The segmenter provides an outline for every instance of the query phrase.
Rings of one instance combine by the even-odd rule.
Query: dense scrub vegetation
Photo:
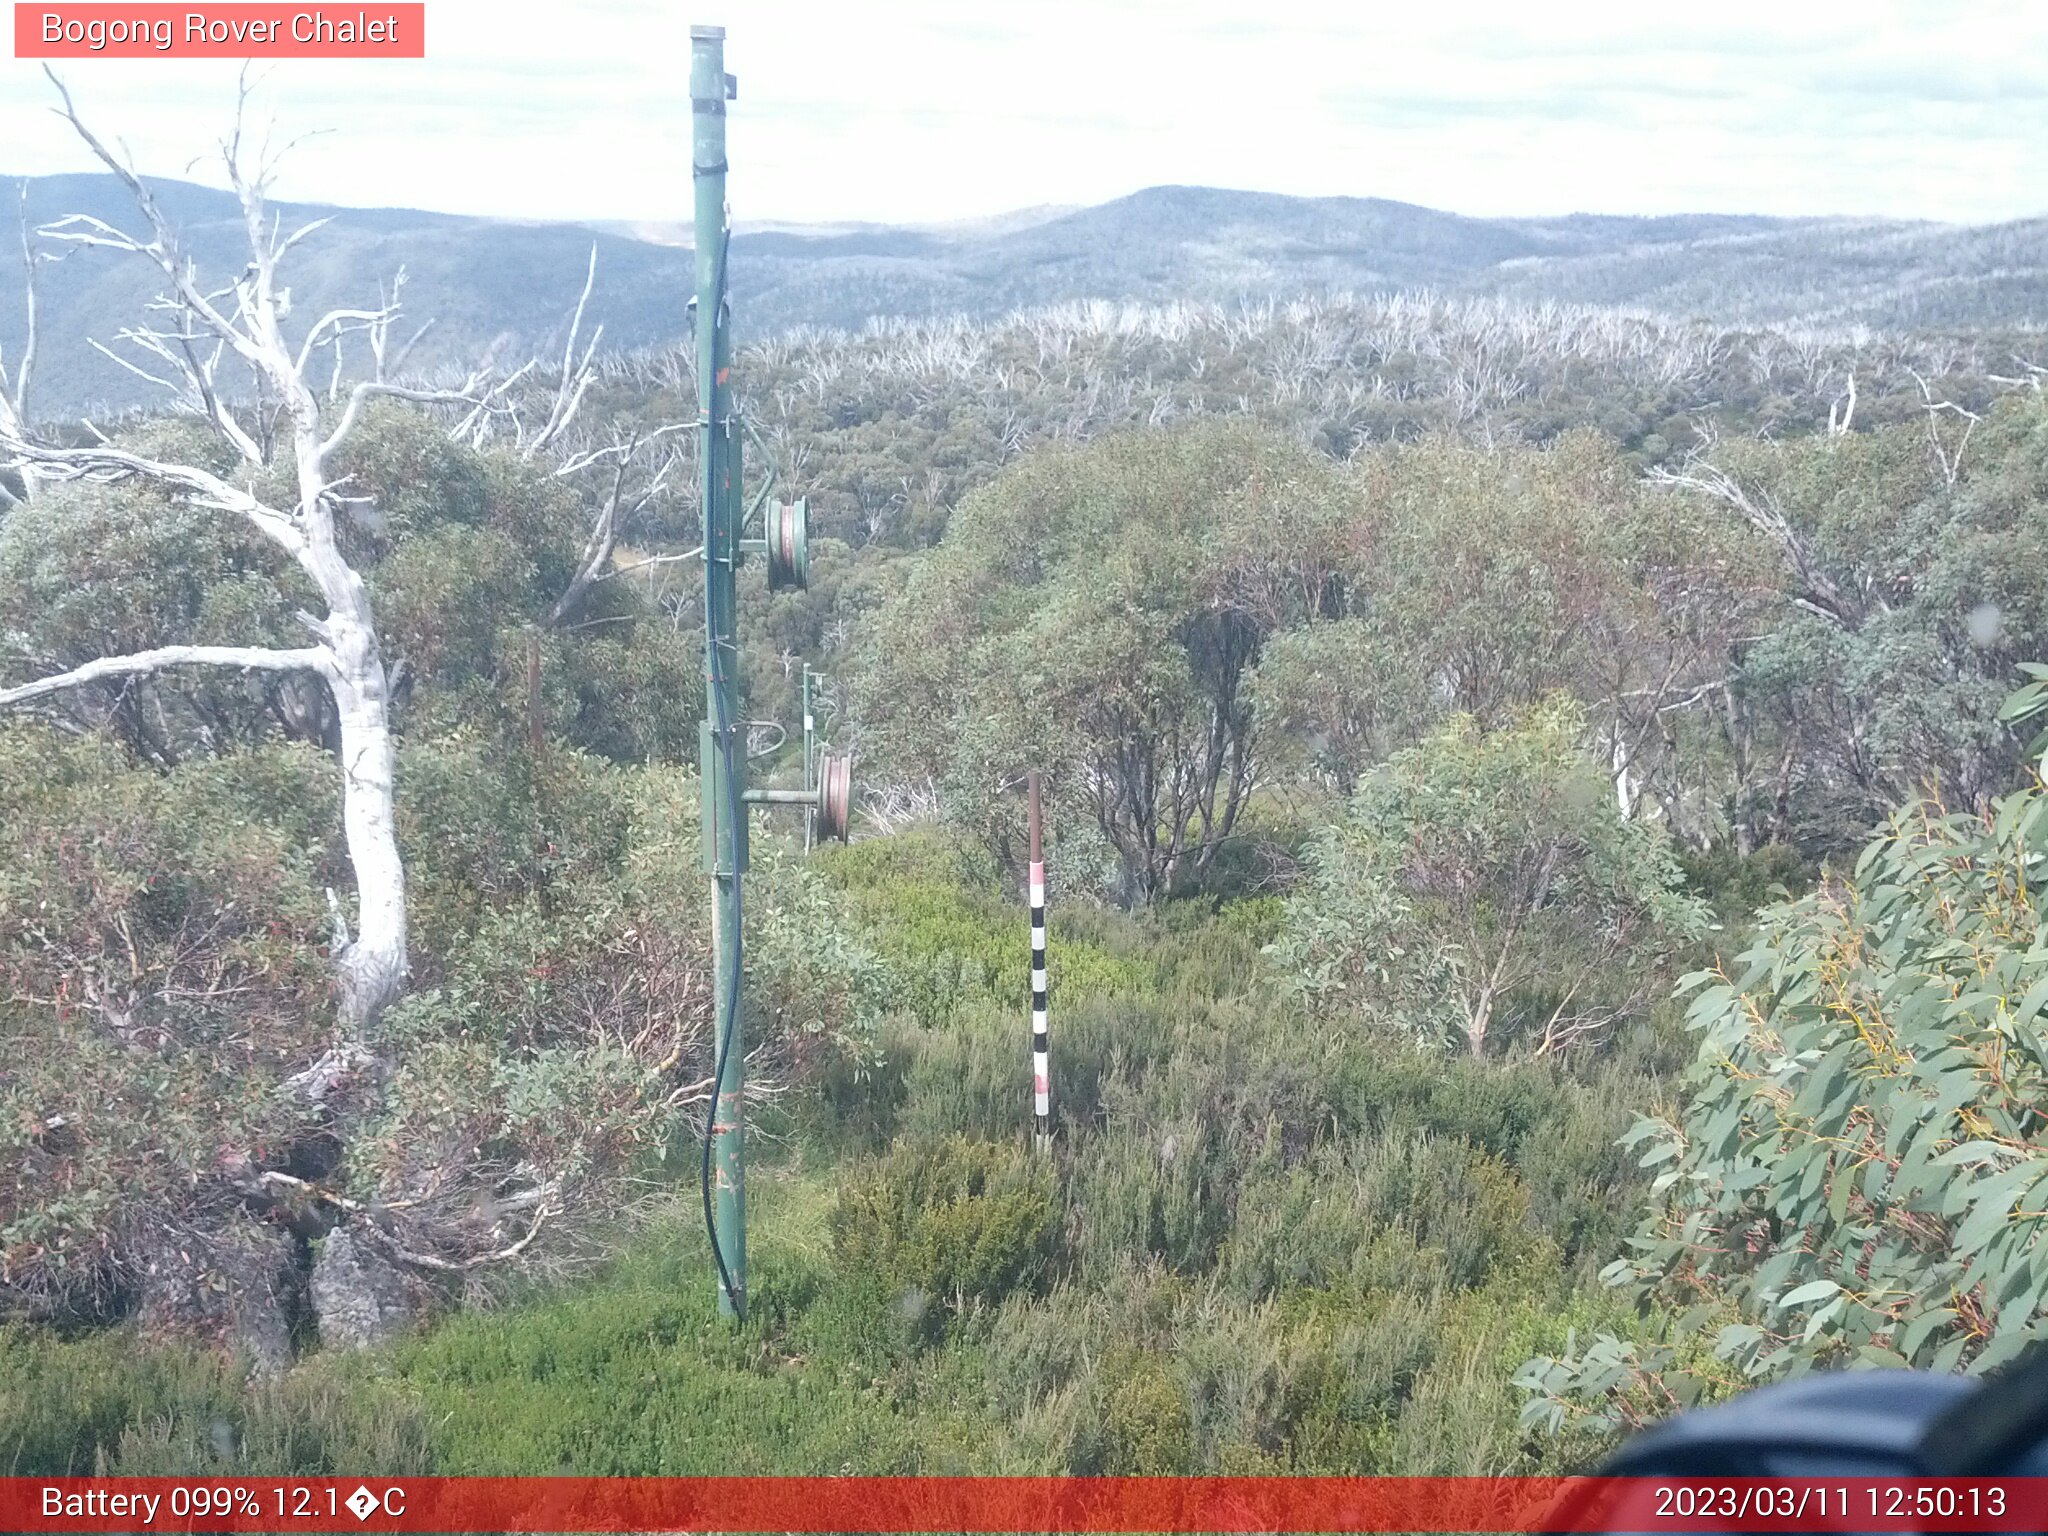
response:
[[[2048,622],[2033,554],[2043,535],[2044,413],[2032,395],[2009,399],[1961,440],[1925,423],[1780,441],[1745,440],[1648,479],[1595,434],[1571,433],[1549,446],[1479,446],[1445,436],[1360,452],[1341,468],[1309,447],[1229,421],[1115,436],[1082,447],[1046,450],[963,501],[940,544],[866,620],[853,650],[854,724],[874,776],[905,805],[929,805],[1002,857],[1014,851],[1018,808],[1001,769],[1031,750],[1049,770],[1068,847],[1100,849],[1104,885],[1141,900],[1203,873],[1234,833],[1254,782],[1298,797],[1348,791],[1377,765],[1465,715],[1481,733],[1498,729],[1560,692],[1584,710],[1584,739],[1626,819],[1651,821],[1695,855],[1784,844],[1809,861],[1855,848],[1865,829],[1930,779],[1967,804],[2013,781],[2024,754],[1998,709]]]
[[[2048,410],[2031,390],[1998,400],[1969,345],[1746,338],[1629,319],[1393,300],[1288,311],[1055,315],[772,342],[746,359],[766,444],[830,526],[803,594],[744,584],[748,717],[789,720],[802,658],[832,667],[823,716],[868,786],[861,838],[805,862],[761,823],[746,908],[757,1109],[754,1312],[737,1331],[715,1322],[692,1182],[710,1018],[693,735],[702,704],[686,491],[634,455],[690,388],[673,355],[615,366],[585,409],[624,437],[611,486],[521,451],[419,410],[377,410],[348,445],[346,551],[373,594],[390,675],[412,943],[407,993],[337,1055],[332,966],[348,874],[327,695],[293,672],[172,671],[91,681],[0,720],[0,1469],[63,1470],[1506,1472],[1577,1465],[1620,1423],[1766,1375],[1844,1361],[1985,1368],[2026,1338],[2043,1285],[2034,1236],[2038,793],[2027,721],[2003,704],[2048,639]],[[10,485],[0,529],[0,688],[115,653],[183,643],[289,643],[308,595],[293,566],[214,515],[142,484]],[[1026,1150],[1020,776],[1045,770],[1054,890],[1054,1155]],[[225,465],[207,433],[177,418],[124,426],[133,452]],[[793,750],[762,729],[758,773],[788,779]],[[1853,425],[1836,380],[1870,365]]]
[[[960,882],[955,858],[929,833],[861,844],[823,860],[822,876],[895,940],[889,959],[909,974],[951,974],[944,1009],[929,1023],[906,1011],[885,1025],[880,1063],[778,1110],[781,1149],[757,1171],[755,1315],[736,1335],[717,1325],[693,1212],[669,1206],[600,1278],[455,1321],[370,1356],[325,1355],[251,1388],[209,1358],[174,1349],[123,1362],[104,1335],[7,1334],[0,1456],[17,1467],[432,1468],[448,1472],[892,1471],[1464,1470],[1550,1466],[1569,1448],[1519,1431],[1507,1376],[1527,1357],[1622,1316],[1584,1283],[1618,1243],[1635,1173],[1616,1139],[1672,1058],[1668,1020],[1599,1062],[1462,1063],[1332,1034],[1298,1017],[1259,982],[1259,950],[1278,918],[1270,900],[1128,918],[1077,906],[1058,910],[1053,940],[1063,982],[1055,1084],[1060,1152],[1047,1164],[1018,1139],[1017,913]]]
[[[543,1264],[583,1258],[640,1196],[647,1171],[680,1152],[678,1114],[702,1096],[709,1037],[708,942],[694,916],[698,840],[695,777],[673,765],[702,697],[688,639],[623,586],[585,605],[603,624],[562,630],[544,624],[583,537],[574,500],[508,455],[458,449],[417,413],[378,421],[351,470],[382,512],[381,528],[358,531],[400,684],[399,830],[410,859],[412,990],[353,1055],[336,1059],[328,950],[343,941],[331,889],[346,880],[323,694],[292,674],[172,673],[71,690],[44,720],[0,720],[0,1082],[8,1178],[0,1186],[0,1297],[10,1312],[71,1324],[134,1313],[150,1326],[220,1334],[277,1366],[329,1283],[342,1291],[326,1331],[380,1338],[431,1297],[488,1282],[490,1257],[548,1227]],[[0,602],[27,673],[234,627],[239,637],[287,625],[298,592],[290,572],[229,536],[178,538],[187,514],[138,492],[56,486],[0,524]],[[800,865],[766,860],[755,888],[758,1039],[767,1083],[841,1051],[860,1056],[873,1021],[873,960],[820,907]]]
[[[1722,325],[1599,308],[1405,294],[1212,304],[1072,303],[986,319],[881,320],[854,331],[790,331],[744,347],[734,371],[756,425],[809,494],[826,530],[853,547],[922,548],[936,541],[958,501],[1031,447],[1214,418],[1247,419],[1343,460],[1361,449],[1449,430],[1487,444],[1544,443],[1575,429],[1593,429],[1616,442],[1635,465],[1667,462],[1711,438],[1804,437],[1838,423],[1921,426],[1930,398],[1980,412],[2030,374],[2034,336],[1985,330],[1952,334]],[[689,354],[662,349],[605,358],[593,404],[613,416],[686,418],[691,394]],[[1950,414],[1943,423],[1959,434],[1967,422]]]
[[[1858,1364],[1989,1370],[2037,1341],[2048,1257],[2034,1230],[2047,1169],[2039,1095],[2044,1059],[2040,1019],[2047,996],[2038,890],[2046,799],[2039,779],[1970,811],[1928,797],[1901,809],[1845,875],[1803,899],[1769,909],[1754,945],[1733,963],[1687,977],[1690,1027],[1702,1037],[1681,1113],[1643,1117],[1626,1138],[1655,1173],[1651,1214],[1607,1277],[1644,1300],[1647,1326],[1596,1336],[1573,1356],[1532,1362],[1522,1378],[1536,1393],[1527,1415],[1557,1425],[1575,1413],[1608,1423],[1635,1423],[1672,1403],[1814,1368]],[[2041,711],[2048,668],[2030,665],[2034,680],[2005,711],[2022,719]]]

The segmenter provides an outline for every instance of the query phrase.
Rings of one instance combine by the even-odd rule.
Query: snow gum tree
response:
[[[223,285],[204,278],[148,186],[89,129],[60,83],[61,111],[96,157],[127,187],[141,218],[138,233],[85,214],[62,218],[38,232],[57,247],[108,249],[152,263],[164,281],[146,322],[116,332],[121,351],[92,343],[115,361],[166,390],[182,409],[203,419],[232,451],[231,469],[153,457],[120,446],[90,427],[62,438],[38,430],[18,409],[0,410],[0,461],[27,482],[148,482],[193,507],[241,520],[290,559],[318,597],[323,612],[299,611],[305,645],[172,645],[103,657],[0,689],[0,705],[22,705],[105,680],[150,676],[173,668],[212,667],[314,678],[330,698],[341,777],[346,848],[357,888],[353,929],[335,903],[335,955],[342,1037],[351,1042],[400,994],[408,970],[406,880],[395,831],[390,683],[365,580],[346,555],[339,521],[364,512],[332,466],[371,398],[386,396],[466,408],[459,432],[489,418],[496,400],[479,375],[448,391],[414,389],[386,379],[404,353],[386,354],[399,307],[395,296],[373,308],[333,309],[293,331],[289,290],[278,278],[282,260],[325,221],[284,232],[266,208],[270,161],[249,162],[240,128],[221,148],[226,173],[242,207],[249,264]],[[337,362],[331,383],[316,393],[313,371],[351,335],[365,339],[375,367],[370,376],[343,389]],[[26,392],[25,375],[10,390],[16,404]]]

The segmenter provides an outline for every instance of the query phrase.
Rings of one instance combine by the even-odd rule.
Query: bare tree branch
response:
[[[523,1236],[499,1250],[475,1255],[461,1261],[452,1261],[408,1249],[373,1225],[367,1228],[395,1259],[415,1267],[439,1273],[457,1274],[469,1272],[490,1264],[506,1262],[516,1258],[532,1245],[549,1219],[556,1213],[551,1189],[543,1193],[537,1204],[534,1218]]]
[[[363,405],[372,398],[383,397],[430,405],[466,405],[475,410],[488,408],[510,383],[510,379],[480,394],[485,380],[481,374],[472,374],[462,387],[453,391],[424,389],[372,380],[361,381],[352,388],[339,421],[317,450],[323,461],[343,443],[354,427]]]
[[[593,580],[601,582],[617,579],[640,570],[673,564],[692,563],[701,560],[704,548],[700,545],[687,551],[643,557],[601,572]]]
[[[342,553],[333,514],[345,501],[323,463],[343,434],[323,435],[319,405],[303,369],[311,353],[289,347],[280,326],[290,298],[276,283],[277,257],[294,242],[280,237],[264,206],[269,164],[245,172],[240,153],[248,94],[245,71],[233,135],[221,148],[229,180],[240,203],[250,262],[227,289],[207,290],[149,188],[86,127],[61,81],[49,73],[63,103],[60,113],[129,192],[149,225],[150,239],[129,236],[97,217],[75,216],[47,227],[53,239],[108,246],[142,256],[165,275],[171,292],[149,306],[175,320],[122,334],[184,376],[188,388],[253,469],[269,465],[268,443],[287,421],[296,503],[287,511],[200,467],[147,458],[101,441],[76,448],[40,442],[25,426],[0,422],[0,461],[43,479],[101,481],[140,477],[183,493],[197,504],[239,514],[295,560],[324,600],[327,612],[304,620],[323,643],[303,650],[179,645],[96,662],[0,693],[0,705],[22,702],[103,678],[144,675],[183,664],[318,673],[334,706],[343,782],[343,831],[355,877],[358,911],[354,942],[334,959],[341,976],[341,1024],[350,1034],[365,1027],[401,991],[408,968],[407,908],[403,867],[397,844],[388,682],[366,583]],[[230,353],[247,363],[269,400],[258,399],[253,433],[228,412],[214,386],[214,369]],[[211,340],[211,354],[193,350]]]
[[[154,238],[145,244],[99,219],[77,214],[46,228],[49,237],[114,248],[145,256],[163,271],[184,307],[239,354],[259,374],[271,372],[275,366],[253,340],[227,318],[198,285],[195,268],[149,188],[131,168],[107,148],[79,117],[70,93],[58,75],[46,63],[45,72],[62,99],[61,113],[93,153],[124,185],[149,224]],[[238,297],[245,284],[237,283]],[[237,142],[240,133],[238,109]]]
[[[670,424],[647,434],[636,433],[617,439],[607,447],[575,454],[555,473],[560,476],[610,460],[614,466],[609,490],[600,504],[570,583],[553,607],[547,626],[558,629],[572,616],[591,586],[620,573],[612,566],[621,523],[643,510],[664,488],[682,460],[673,450],[664,457],[655,472],[626,505],[627,477],[642,447],[687,429],[687,424]],[[635,568],[664,559],[656,556],[652,561],[636,562]]]
[[[1845,435],[1850,432],[1857,401],[1857,387],[1855,370],[1852,366],[1848,371],[1845,393],[1829,404],[1829,436]]]
[[[1806,539],[1767,492],[1752,492],[1697,451],[1678,469],[1655,465],[1646,474],[1650,483],[1705,495],[1734,509],[1758,532],[1777,546],[1790,565],[1801,590],[1794,597],[1802,607],[1847,629],[1858,628],[1865,614],[1866,604],[1850,598],[1821,566]],[[1871,593],[1867,604],[1883,610],[1888,606],[1879,594]]]
[[[0,689],[0,706],[16,704],[110,678],[153,674],[175,666],[191,665],[272,671],[311,671],[330,674],[336,658],[324,646],[290,650],[254,647],[200,646],[185,645],[165,647],[123,656],[99,658],[71,670],[11,688]]]
[[[595,376],[592,360],[604,330],[601,324],[593,332],[579,362],[576,355],[577,340],[584,315],[594,284],[598,247],[593,241],[587,268],[586,279],[571,317],[565,341],[558,385],[542,428],[522,449],[521,457],[530,461],[560,437],[570,424]]]
[[[1949,400],[1936,400],[1926,379],[1916,370],[1908,368],[1920,391],[1927,414],[1926,418],[1931,448],[1942,470],[1947,486],[1952,489],[1957,482],[1968,443],[1981,416]],[[1952,412],[1966,421],[1959,440],[1951,451],[1937,424],[1943,411]]]
[[[151,459],[107,445],[70,448],[49,446],[35,441],[12,438],[0,430],[0,448],[16,466],[41,479],[111,481],[137,476],[183,490],[202,505],[239,514],[303,564],[309,547],[305,534],[293,515],[268,506],[244,490],[201,468]]]
[[[332,328],[338,335],[344,327],[352,322],[363,328],[372,327],[396,314],[396,305],[391,305],[374,310],[347,308],[331,310],[320,317],[306,333],[296,358],[295,367],[303,373],[312,355]]]

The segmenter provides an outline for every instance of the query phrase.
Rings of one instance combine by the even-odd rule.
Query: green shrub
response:
[[[1104,1474],[1144,1476],[1183,1475],[1193,1470],[1193,1442],[1187,1388],[1168,1357],[1127,1347],[1113,1353],[1101,1368],[1105,1385],[1102,1429]]]
[[[1263,1169],[1244,1178],[1218,1270],[1236,1287],[1254,1299],[1292,1288],[1339,1288],[1366,1295],[1431,1284],[1461,1289],[1481,1283],[1499,1267],[1513,1265],[1530,1252],[1538,1239],[1529,1226],[1529,1189],[1504,1163],[1460,1144],[1418,1133],[1404,1138],[1323,1143],[1293,1169]]]
[[[945,1025],[962,1006],[988,999],[1023,1007],[1029,998],[1029,912],[1021,891],[1006,900],[980,881],[967,878],[973,867],[939,834],[920,832],[825,850],[817,862],[888,967],[894,1004],[930,1027]],[[1094,995],[1131,993],[1146,987],[1154,973],[1138,942],[1129,937],[1113,949],[1103,932],[1102,910],[1087,899],[1053,900],[1048,911],[1049,981],[1056,1009]]]
[[[39,724],[0,723],[0,1311],[99,1317],[128,1290],[154,1227],[210,1226],[240,1206],[222,1171],[239,1156],[282,1165],[313,1127],[304,1104],[275,1090],[279,1079],[317,1057],[330,1039],[329,974],[317,951],[328,925],[319,894],[334,826],[333,781],[310,748],[284,744],[181,764],[166,775],[126,768],[107,744],[66,740]]]
[[[1678,859],[1689,887],[1711,906],[1722,922],[1747,925],[1755,912],[1783,897],[1801,895],[1813,887],[1819,870],[1789,843],[1768,843],[1745,856],[1726,845],[1718,845],[1708,852],[1680,849]]]
[[[909,1141],[846,1180],[832,1219],[834,1254],[842,1275],[873,1278],[894,1295],[917,1295],[948,1304],[956,1311],[1042,1284],[1050,1269],[1058,1227],[1057,1195],[1047,1163],[1018,1144],[979,1142],[956,1136],[938,1141]]]
[[[0,1476],[408,1475],[431,1471],[430,1431],[419,1398],[368,1360],[316,1359],[279,1378],[249,1379],[239,1363],[221,1354],[162,1340],[142,1348],[132,1332],[118,1328],[67,1339],[45,1332],[0,1328]]]
[[[1003,1428],[945,1379],[943,1361],[924,1366],[897,1358],[902,1343],[868,1286],[845,1284],[830,1260],[825,1197],[809,1185],[781,1178],[755,1178],[750,1316],[738,1327],[717,1318],[699,1211],[688,1200],[666,1211],[659,1237],[637,1241],[603,1273],[571,1289],[542,1292],[501,1313],[469,1313],[395,1351],[391,1366],[433,1417],[437,1471],[452,1475],[795,1475],[957,1473],[1004,1467]]]
[[[1127,1123],[1112,1119],[1110,1130],[1092,1140],[1084,1157],[1075,1159],[1069,1230],[1070,1246],[1084,1275],[1099,1278],[1105,1270],[1139,1260],[1154,1259],[1176,1274],[1194,1275],[1208,1272],[1230,1228],[1236,1190],[1230,1128],[1196,1117],[1171,1116]]]
[[[1664,1320],[1638,1337],[1600,1336],[1570,1355],[1532,1360],[1523,1374],[1531,1418],[1557,1427],[1576,1415],[1624,1423],[1654,1402],[1719,1394],[1751,1381],[1847,1365],[1989,1370],[2034,1343],[2048,1278],[2048,1250],[2031,1215],[2048,1174],[2038,1103],[2048,1068],[2038,1017],[2048,993],[2036,892],[2048,829],[2048,793],[2037,787],[2009,794],[1979,813],[1948,813],[1929,801],[1905,807],[1866,849],[1852,876],[1764,912],[1757,941],[1733,970],[1696,973],[1686,981],[1699,1048],[1678,1116],[1644,1115],[1626,1138],[1652,1176],[1649,1215],[1608,1275]]]

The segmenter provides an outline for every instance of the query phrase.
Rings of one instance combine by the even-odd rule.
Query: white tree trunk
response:
[[[334,616],[327,621],[338,670],[331,686],[338,710],[341,763],[344,777],[343,814],[346,845],[358,888],[358,925],[346,950],[337,956],[341,984],[340,1017],[346,1035],[355,1036],[401,993],[408,967],[405,876],[396,837],[394,751],[387,709],[385,674],[374,628]]]
[[[1618,720],[1611,731],[1611,776],[1614,786],[1619,813],[1626,820],[1634,820],[1641,793],[1640,778],[1634,771],[1628,746],[1623,740]]]
[[[148,237],[132,236],[94,216],[74,215],[45,228],[45,237],[62,243],[113,249],[145,258],[166,278],[170,294],[155,307],[178,311],[177,322],[128,329],[121,336],[181,378],[188,401],[243,458],[240,480],[195,466],[145,459],[110,444],[61,447],[38,440],[17,408],[26,377],[0,393],[0,461],[32,479],[152,480],[203,506],[242,517],[293,559],[317,588],[327,612],[298,616],[320,644],[304,649],[180,646],[96,661],[69,673],[0,692],[0,706],[113,676],[134,676],[187,664],[318,672],[332,694],[339,721],[345,839],[357,886],[358,924],[351,936],[337,909],[336,953],[342,1039],[354,1042],[403,988],[408,969],[406,888],[395,828],[394,763],[387,677],[365,583],[337,546],[334,513],[342,498],[326,462],[346,439],[367,399],[377,395],[470,407],[469,422],[493,410],[496,391],[479,392],[482,374],[455,392],[418,390],[386,382],[381,367],[396,300],[372,310],[335,310],[315,321],[295,351],[279,324],[287,308],[276,282],[277,262],[324,219],[285,236],[265,207],[266,166],[247,176],[239,159],[241,128],[223,148],[227,174],[240,200],[252,261],[228,288],[206,288],[148,187],[81,122],[59,81],[65,115],[92,151],[126,186],[149,225]],[[292,505],[269,505],[253,489],[271,457],[226,402],[215,372],[224,357],[236,358],[262,380],[289,417],[296,485]],[[329,431],[306,373],[315,353],[351,329],[367,331],[379,370],[352,388]],[[591,377],[588,352],[549,417],[548,432],[560,434]],[[218,344],[194,350],[190,342],[202,336]]]

